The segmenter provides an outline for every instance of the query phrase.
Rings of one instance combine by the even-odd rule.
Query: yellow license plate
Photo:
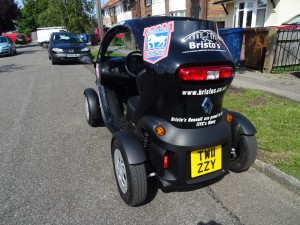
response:
[[[192,151],[191,154],[191,176],[192,178],[200,176],[220,170],[222,167],[222,147],[223,146],[219,145],[217,146],[199,150]]]

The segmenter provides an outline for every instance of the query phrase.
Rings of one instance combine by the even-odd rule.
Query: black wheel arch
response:
[[[119,150],[124,151],[124,152],[130,165],[140,164],[146,162],[147,158],[146,153],[143,146],[141,142],[135,134],[131,132],[122,130],[114,133],[113,136],[111,145],[113,144],[114,140],[118,140],[121,149]]]
[[[232,125],[231,124],[232,136],[232,147],[236,148],[239,137],[241,135],[251,136],[256,134],[257,131],[255,127],[251,122],[251,121],[241,114],[237,112],[229,112],[232,114],[233,118]]]
[[[100,107],[98,95],[94,89],[92,88],[88,88],[84,90],[84,95],[86,96],[90,109],[90,116],[91,118],[96,120],[100,120],[102,119]]]

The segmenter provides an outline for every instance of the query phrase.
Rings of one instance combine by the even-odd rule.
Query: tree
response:
[[[45,12],[48,8],[48,0],[23,0],[23,4],[24,6],[21,11],[21,16],[17,22],[17,28],[19,32],[24,34],[26,35],[30,35],[30,33],[37,30],[37,27],[43,26],[43,22],[39,19]]]
[[[21,19],[17,23],[18,30],[22,33],[26,34],[36,30],[38,27],[61,26],[65,27],[68,31],[72,32],[81,33],[89,33],[93,19],[94,4],[94,0],[23,0],[24,7],[22,10],[22,15]]]
[[[94,0],[52,0],[49,4],[49,6],[44,16],[49,19],[47,25],[56,26],[60,25],[65,27],[69,31],[79,33],[86,33],[90,31],[92,19],[92,15],[94,8]],[[50,16],[54,14],[56,16]]]
[[[15,21],[17,20],[20,15],[20,10],[18,6],[14,1],[15,0],[1,0],[0,3],[0,35],[4,32],[11,31],[15,30]]]

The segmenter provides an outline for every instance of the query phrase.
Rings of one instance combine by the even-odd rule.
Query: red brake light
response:
[[[178,76],[180,80],[187,81],[196,81],[209,80],[213,80],[223,78],[228,78],[232,76],[233,71],[232,67],[228,66],[204,66],[200,67],[193,67],[181,68],[179,71]]]
[[[166,155],[164,155],[163,162],[163,168],[166,169],[168,168],[168,156]]]

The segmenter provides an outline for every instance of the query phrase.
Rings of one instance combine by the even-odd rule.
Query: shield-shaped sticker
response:
[[[144,37],[144,61],[146,61],[153,64],[164,58],[168,56],[169,46],[170,44],[171,34],[174,30],[174,21],[170,21],[172,22],[169,22],[150,27],[145,28],[143,33]]]

